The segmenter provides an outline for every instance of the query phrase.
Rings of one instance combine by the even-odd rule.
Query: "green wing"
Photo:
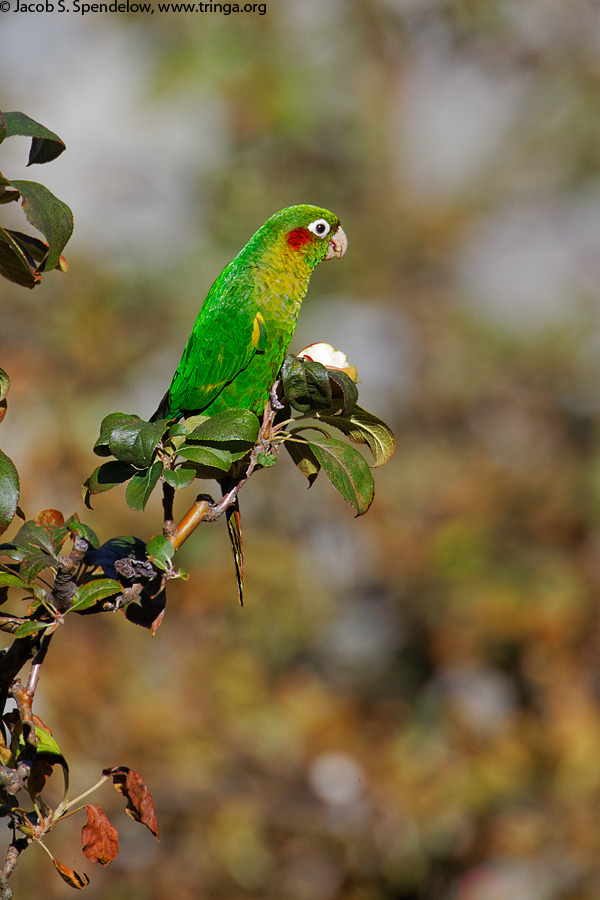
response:
[[[168,398],[168,415],[173,416],[203,412],[212,404],[226,385],[233,381],[249,364],[255,354],[264,352],[267,345],[267,332],[265,323],[251,292],[244,292],[239,282],[231,278],[220,278],[212,288],[199,314],[170,387]]]

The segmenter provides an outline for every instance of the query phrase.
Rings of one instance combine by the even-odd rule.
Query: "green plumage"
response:
[[[243,408],[261,414],[292,337],[301,303],[306,293],[311,272],[320,261],[333,255],[341,256],[345,248],[345,239],[337,217],[328,211],[315,206],[294,206],[278,212],[261,227],[232,262],[227,265],[212,286],[202,306],[169,389],[154,417],[178,417],[201,413],[212,415],[230,408]],[[343,247],[332,251],[330,244],[336,235],[338,240],[343,240]]]
[[[336,216],[322,208],[303,205],[284,209],[273,216],[260,228],[234,260],[226,266],[211,288],[202,306],[169,389],[153,418],[178,418],[200,413],[212,415],[234,408],[247,409],[261,416],[295,328],[301,303],[307,291],[310,275],[317,264],[324,259],[343,255],[348,242]],[[226,512],[228,529],[234,554],[240,602],[244,593],[243,555],[237,496]],[[231,487],[231,480],[226,476],[220,483],[225,495]]]

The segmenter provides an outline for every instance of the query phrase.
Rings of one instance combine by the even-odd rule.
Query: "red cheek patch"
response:
[[[298,250],[303,246],[312,241],[313,237],[312,233],[307,228],[299,227],[287,233],[286,238],[288,245],[294,250]]]

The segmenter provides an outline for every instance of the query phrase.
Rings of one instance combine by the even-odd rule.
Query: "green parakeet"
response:
[[[152,419],[185,417],[200,413],[212,415],[234,408],[246,409],[261,415],[288,348],[312,271],[320,261],[343,256],[348,242],[338,218],[326,209],[308,205],[298,205],[281,210],[266,221],[234,259],[223,270],[212,286],[201,308],[168,391]],[[243,582],[238,509],[233,506],[228,515],[228,524],[236,558],[241,599]]]

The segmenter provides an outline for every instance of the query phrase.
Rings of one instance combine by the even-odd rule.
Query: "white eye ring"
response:
[[[328,235],[331,229],[330,225],[326,220],[321,218],[316,220],[312,222],[308,225],[308,230],[312,232],[319,237],[323,238]]]

